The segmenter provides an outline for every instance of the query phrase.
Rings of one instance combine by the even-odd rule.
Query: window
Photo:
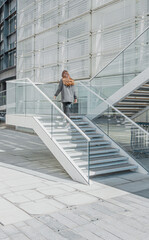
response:
[[[16,29],[16,16],[13,16],[13,17],[9,19],[9,34],[13,33]]]
[[[4,45],[3,41],[0,45],[0,55],[3,54],[4,50]]]
[[[0,28],[0,41],[4,40],[3,39],[4,29],[4,27],[3,24]]]
[[[3,70],[3,57],[4,56],[0,57],[0,70]]]
[[[9,12],[10,14],[14,12],[16,9],[16,0],[10,0],[9,7]]]
[[[11,51],[13,52],[9,52],[8,55],[8,67],[15,66],[16,64],[16,51]]]
[[[14,34],[8,37],[8,49],[10,50],[16,47],[16,34]]]
[[[3,6],[0,10],[0,23],[3,21],[4,17],[4,13]]]

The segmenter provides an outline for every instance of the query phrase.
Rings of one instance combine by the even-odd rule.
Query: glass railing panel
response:
[[[148,30],[141,36],[132,44],[123,52],[124,56],[124,78],[125,80],[125,75],[128,76],[131,74],[136,76],[144,70],[149,66],[149,43],[148,45],[149,39],[149,30]]]
[[[0,124],[5,122],[6,108],[6,91],[1,91],[0,94]]]
[[[124,66],[123,61],[123,59],[124,61],[123,54],[118,57],[104,70],[99,74],[91,81],[91,85],[96,87],[97,94],[98,93],[104,95],[106,98],[110,96],[124,85]]]
[[[138,123],[139,122],[149,123],[149,107],[147,107],[147,108],[143,113],[137,114],[139,115],[132,120]]]
[[[149,66],[148,64],[149,60],[149,26],[146,30],[127,47],[119,54],[106,66],[92,79],[91,80],[91,85],[96,87],[96,92],[97,92],[106,98],[107,98],[113,94],[119,89],[122,87],[143,71]]]
[[[137,115],[133,120],[135,122],[141,127],[148,132],[149,132],[149,107],[147,107],[147,109],[143,112],[139,114],[138,113],[138,117]]]
[[[144,165],[144,161],[148,161],[149,155],[149,133],[142,128],[134,122],[120,112],[97,94],[94,91],[94,87],[91,86],[89,87],[79,82],[76,87],[80,90],[84,88],[84,90],[78,92],[78,103],[81,98],[83,92],[83,96],[86,96],[87,102],[86,112],[85,116],[88,118],[100,129],[114,141],[131,156],[135,159],[147,169],[147,164]]]
[[[6,105],[6,91],[1,91],[0,94],[0,106]]]
[[[88,157],[89,152],[88,151],[88,142],[83,136],[68,120],[65,115],[63,115],[55,108],[53,108],[53,112],[52,117],[53,115],[52,124],[52,136],[58,143],[61,149],[64,149],[66,154],[79,166],[80,166],[85,175],[89,177],[89,172]]]
[[[40,88],[30,81],[31,80],[26,79],[26,80],[9,81],[7,85],[8,95],[7,100],[8,98],[7,107],[7,114],[14,114],[35,117],[38,122],[44,129],[49,135],[60,147],[61,151],[63,151],[65,155],[69,156],[73,160],[71,164],[75,164],[82,170],[89,181],[89,146],[90,138],[87,137],[85,133],[80,130],[71,120],[58,108],[56,104],[49,99]],[[11,92],[12,86],[15,91]]]
[[[8,81],[7,84],[7,92],[6,99],[7,97],[6,103],[7,101],[6,110],[7,114],[15,114],[16,112],[16,84],[13,83],[15,82],[12,82]]]
[[[54,96],[58,87],[58,83],[46,83],[44,84],[36,84],[41,91],[53,101],[54,101],[54,102],[58,107],[62,109],[61,103],[61,99],[60,94],[55,101]]]

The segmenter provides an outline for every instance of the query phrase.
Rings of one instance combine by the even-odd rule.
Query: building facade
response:
[[[6,82],[8,79],[12,79],[16,78],[16,0],[0,0],[0,91],[5,90],[6,88]]]
[[[63,0],[18,0],[18,15],[17,22],[18,26],[17,31],[17,79],[28,77],[35,82],[54,82],[59,80],[63,69],[67,69],[73,78],[78,79],[88,79],[92,77],[132,40],[146,28],[149,22],[149,1],[147,0]]]

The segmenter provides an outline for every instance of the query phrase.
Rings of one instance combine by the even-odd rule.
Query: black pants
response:
[[[71,102],[63,102],[63,110],[65,114],[69,117],[70,117],[70,112]]]

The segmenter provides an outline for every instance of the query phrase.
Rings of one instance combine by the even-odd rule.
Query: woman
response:
[[[61,101],[63,104],[63,110],[65,114],[69,117],[70,117],[70,107],[73,102],[76,103],[77,103],[77,98],[75,92],[74,81],[70,76],[68,72],[69,71],[64,70],[62,73],[62,79],[61,79],[57,90],[54,96],[55,100],[56,98],[59,94],[61,91]]]

